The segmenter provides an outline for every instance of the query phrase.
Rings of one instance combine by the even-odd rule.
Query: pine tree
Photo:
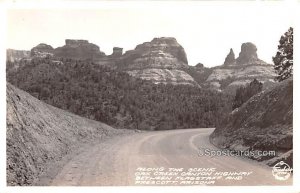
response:
[[[275,80],[282,81],[292,76],[293,74],[293,29],[291,26],[288,31],[282,36],[281,36],[278,47],[278,50],[275,57],[273,57],[274,67],[275,70],[278,75],[276,76]]]
[[[263,85],[263,84],[256,79],[254,79],[250,84],[245,87],[243,86],[239,87],[236,91],[236,94],[233,103],[232,109],[238,108],[239,107],[247,101],[253,96],[262,91]]]

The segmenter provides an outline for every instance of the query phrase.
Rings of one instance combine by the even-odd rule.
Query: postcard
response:
[[[122,191],[129,187],[140,191],[156,188],[163,192],[165,187],[188,191],[188,187],[196,191],[211,187],[222,192],[221,187],[246,189],[278,187],[279,192],[296,192],[297,181],[294,170],[296,159],[293,152],[296,140],[293,129],[294,31],[296,24],[296,7],[300,4],[277,1],[253,2],[211,1],[126,1],[48,2],[29,3],[16,1],[4,3],[5,27],[4,61],[6,81],[4,86],[6,107],[4,114],[6,119],[5,142],[3,149],[3,162],[6,166],[3,173],[5,183],[4,192],[23,192],[22,186],[37,192],[36,188],[58,188],[56,192],[72,187],[77,192],[85,191],[117,187]],[[260,190],[255,192],[266,192],[271,189]]]

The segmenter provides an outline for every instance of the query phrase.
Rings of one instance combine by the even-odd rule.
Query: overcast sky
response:
[[[232,47],[237,57],[243,42],[252,42],[257,45],[259,58],[271,63],[272,58],[275,54],[280,36],[293,24],[292,17],[293,12],[276,3],[265,5],[255,3],[237,3],[233,4],[219,3],[199,3],[195,2],[191,3],[174,2],[170,3],[150,3],[143,6],[132,6],[127,4],[126,6],[102,6],[91,9],[50,9],[9,10],[7,16],[7,48],[31,50],[30,49],[40,43],[45,43],[49,44],[55,48],[64,45],[64,39],[86,39],[93,43],[97,44],[106,54],[111,54],[113,46],[123,47],[125,51],[130,49],[134,49],[136,45],[147,41],[151,41],[154,37],[175,37],[180,44],[185,48],[190,65],[194,65],[200,62],[209,67],[223,64],[225,58]]]

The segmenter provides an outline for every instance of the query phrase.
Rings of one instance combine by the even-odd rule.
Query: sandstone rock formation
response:
[[[129,50],[122,56],[117,64],[117,68],[121,69],[127,72],[132,76],[144,79],[151,80],[156,83],[182,84],[195,85],[199,86],[193,79],[189,74],[182,70],[183,69],[188,67],[188,63],[187,59],[186,54],[182,46],[178,43],[176,39],[171,37],[163,37],[159,38],[155,38],[150,42],[146,42],[142,44],[136,46],[135,50]]]
[[[204,64],[200,63],[198,63],[194,66],[197,68],[201,68],[199,69],[204,68]]]
[[[138,77],[142,79],[149,80],[156,84],[163,83],[167,84],[186,85],[197,85],[192,77],[184,71],[175,69],[164,69],[150,68],[146,68],[148,69],[139,70],[135,70],[127,71],[131,76]]]
[[[61,47],[56,48],[54,51],[55,57],[60,58],[69,58],[79,60],[96,60],[100,58],[105,56],[105,54],[104,53],[100,51],[100,49],[97,45],[90,43],[86,40],[74,40],[68,39],[66,40],[65,41],[65,45]]]
[[[30,58],[30,51],[22,50],[7,49],[6,52],[6,60],[11,62],[15,62],[20,61],[20,60],[25,58],[26,59]]]
[[[235,93],[235,89],[241,86],[244,86],[249,83],[253,80],[256,79],[264,84],[264,88],[268,87],[275,84],[274,78],[276,75],[272,65],[265,62],[259,59],[257,55],[257,50],[256,46],[252,43],[243,43],[241,47],[241,51],[238,58],[233,62],[234,56],[232,50],[228,55],[225,60],[224,65],[218,66],[212,68],[212,73],[210,74],[205,82],[210,87],[217,90],[222,90],[226,92],[234,94]]]
[[[225,65],[231,65],[235,64],[235,55],[232,49],[233,48],[231,48],[229,53],[225,59],[224,64]]]
[[[268,160],[266,164],[273,165],[281,160],[283,160],[292,166],[293,138],[293,80],[289,79],[280,83],[274,87],[261,92],[251,98],[240,107],[236,109],[218,126],[210,137],[213,144],[221,148],[226,148],[234,150],[259,150],[276,151],[277,157],[272,157],[260,156],[251,158],[262,161]]]
[[[257,49],[255,45],[253,43],[249,42],[245,43],[243,43],[241,47],[241,52],[240,50],[239,56],[236,60],[237,64],[241,65],[245,64],[246,65],[252,63],[266,63],[259,59],[258,58],[257,53]]]
[[[182,46],[177,42],[175,38],[165,37],[160,38],[155,38],[150,42],[146,42],[142,44],[136,46],[134,50],[127,51],[122,58],[122,64],[127,70],[132,69],[137,70],[135,69],[156,68],[169,68],[173,69],[188,66],[186,54]]]
[[[42,57],[53,56],[56,60],[62,58],[66,59],[85,60],[93,61],[95,64],[106,66],[111,69],[121,70],[127,72],[131,75],[142,79],[153,80],[153,82],[158,83],[184,84],[200,86],[194,81],[192,77],[183,70],[189,67],[186,54],[182,46],[178,43],[176,39],[171,37],[162,37],[160,38],[155,38],[150,42],[146,42],[136,46],[135,50],[130,50],[123,54],[123,48],[115,47],[114,46],[112,55],[106,56],[97,45],[90,43],[86,40],[76,40],[66,39],[64,46],[54,49],[50,46],[46,44],[40,44],[31,50],[31,57]]]
[[[183,47],[179,44],[175,38],[169,37],[163,37],[159,38],[155,38],[151,41],[137,45],[135,49],[127,51],[123,55],[123,49],[115,46],[111,55],[107,56],[103,53],[97,45],[90,43],[86,40],[73,40],[67,39],[64,46],[55,49],[45,44],[41,44],[32,49],[31,55],[42,57],[51,56],[54,52],[54,58],[58,59],[63,58],[69,58],[77,60],[89,60],[99,65],[106,66],[110,69],[118,70],[127,72],[132,76],[152,81],[156,83],[184,84],[200,86],[233,93],[237,87],[242,86],[251,82],[255,78],[261,82],[265,83],[264,88],[274,84],[275,72],[272,65],[266,63],[258,58],[256,46],[252,43],[248,42],[242,44],[239,57],[235,59],[235,55],[232,48],[226,58],[223,65],[218,66],[211,68],[205,68],[203,64],[198,64],[195,66],[189,66],[186,54]]]
[[[31,50],[31,57],[37,57],[44,58],[48,56],[53,56],[54,51],[53,47],[44,43],[41,43],[39,44],[33,48]]]
[[[113,49],[112,57],[121,57],[123,54],[123,48],[115,47]]]

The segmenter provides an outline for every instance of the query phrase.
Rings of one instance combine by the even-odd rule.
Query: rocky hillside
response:
[[[151,80],[155,83],[168,83],[177,85],[178,84],[183,84],[194,85],[199,86],[189,74],[182,70],[183,69],[188,67],[188,63],[186,54],[183,47],[179,44],[175,38],[167,37],[163,37],[159,38],[155,38],[150,42],[146,42],[142,44],[136,46],[134,50],[127,51],[120,59],[117,63],[117,68],[127,72],[132,76],[147,80]]]
[[[43,172],[48,170],[49,166],[61,161],[64,157],[80,146],[107,137],[123,133],[128,131],[114,129],[109,126],[102,123],[83,118],[65,111],[46,104],[33,97],[29,94],[16,88],[8,82],[7,87],[7,142],[7,185],[30,185],[35,183]]]
[[[223,90],[229,93],[235,91],[237,87],[244,86],[249,83],[254,79],[256,79],[263,83],[265,88],[267,88],[275,84],[274,80],[275,72],[272,65],[265,62],[259,59],[257,55],[257,50],[256,46],[252,43],[248,42],[249,43],[243,43],[238,57],[236,59],[234,53],[231,48],[230,51],[225,60],[223,65],[211,68],[212,71],[204,83],[211,88],[218,90]]]
[[[52,57],[54,54],[54,48],[51,46],[44,43],[42,43],[38,45],[31,49],[30,54],[31,52],[31,57],[37,57],[44,58],[48,56],[48,57]]]
[[[236,150],[266,150],[275,151],[279,155],[275,157],[257,157],[256,159],[261,161],[266,160],[267,164],[272,165],[279,160],[285,160],[288,164],[292,165],[293,133],[293,83],[292,79],[288,79],[273,88],[261,92],[251,98],[244,104],[240,107],[236,109],[226,118],[223,121],[215,130],[210,137],[212,143],[221,148],[226,148]]]
[[[213,71],[213,68],[209,68],[205,67],[202,63],[198,63],[197,65],[193,66],[189,66],[189,67],[184,69],[184,71],[190,75],[202,88],[215,88],[213,87],[206,83],[207,78],[210,76]]]
[[[6,52],[6,60],[10,62],[16,62],[21,60],[22,59],[31,57],[30,56],[30,51],[22,50],[7,49]]]

